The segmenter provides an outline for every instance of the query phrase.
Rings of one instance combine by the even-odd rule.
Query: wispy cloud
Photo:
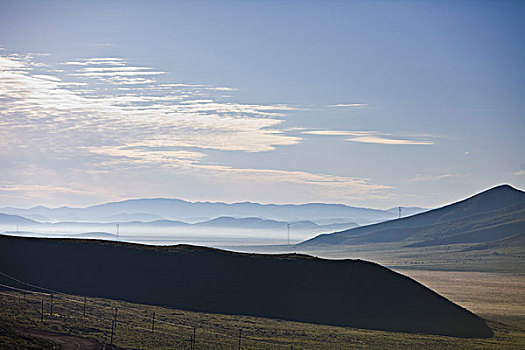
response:
[[[353,137],[346,139],[346,141],[366,143],[380,144],[389,145],[432,145],[435,143],[432,141],[423,141],[403,139],[398,139],[380,136],[378,135],[367,135],[363,136],[359,136]]]
[[[407,180],[409,182],[424,182],[437,181],[449,179],[452,179],[465,178],[469,175],[465,174],[441,173],[443,174],[432,175],[428,175],[418,174],[414,177]]]
[[[142,139],[150,143],[157,141],[160,146],[198,147],[207,149],[234,150],[253,152],[272,150],[277,146],[296,144],[301,138],[286,135],[274,128],[283,122],[278,117],[291,108],[284,105],[269,105],[243,104],[232,102],[218,102],[213,99],[195,99],[193,94],[182,95],[175,91],[168,91],[161,95],[152,94],[146,95],[142,92],[137,91],[119,95],[104,95],[90,89],[88,97],[83,86],[76,85],[86,82],[70,82],[53,75],[40,73],[34,74],[28,71],[29,67],[21,60],[14,57],[3,57],[0,61],[1,76],[0,85],[1,96],[5,101],[1,108],[4,117],[2,127],[34,132],[39,140],[47,132],[54,134],[60,132],[58,137],[64,139],[53,142],[68,148],[75,144],[79,146],[90,143],[97,133],[99,139],[125,144],[130,140]],[[118,71],[109,73],[117,73],[121,75],[140,74],[126,69],[135,67],[124,67]],[[84,60],[90,63],[113,62],[116,58]],[[83,131],[84,138],[72,137],[66,130]],[[201,93],[194,95],[200,97]]]
[[[368,106],[366,105],[368,104],[360,103],[350,103],[346,104],[339,104],[329,105],[326,107],[337,108],[360,108]]]
[[[305,134],[324,136],[352,136],[345,139],[346,141],[355,142],[389,145],[433,145],[435,141],[429,140],[419,140],[412,137],[408,138],[409,137],[402,138],[398,136],[394,136],[389,134],[382,134],[376,131],[355,131],[333,130],[313,130],[301,132]]]
[[[390,187],[373,183],[370,179],[276,169],[252,169],[214,164],[208,161],[208,150],[252,152],[272,151],[278,147],[298,144],[303,138],[290,135],[280,128],[288,112],[298,108],[284,104],[274,105],[239,103],[225,98],[221,93],[234,90],[226,87],[158,81],[162,71],[138,65],[129,65],[124,59],[112,57],[69,61],[62,64],[63,72],[37,65],[31,57],[16,55],[5,55],[0,57],[0,157],[5,167],[2,191],[16,197],[45,188],[67,195],[81,196],[85,191],[101,197],[115,195],[99,184],[115,179],[108,187],[115,188],[126,185],[119,178],[143,184],[159,174],[180,180],[201,179],[200,185],[218,180],[221,187],[235,189],[234,183],[250,184],[249,190],[260,188],[279,188],[285,184],[301,187],[311,200],[322,194],[331,193],[334,199],[352,195],[363,197],[373,195]],[[127,191],[137,190],[136,185]]]
[[[101,65],[112,65],[119,66],[117,65],[124,66],[126,63],[126,61],[120,58],[89,58],[91,59],[86,59],[75,61],[68,61],[63,64],[67,65],[80,66]]]
[[[302,134],[316,135],[323,136],[344,136],[357,135],[355,134],[360,132],[357,132],[351,131],[333,130],[312,130],[308,131],[303,131]]]

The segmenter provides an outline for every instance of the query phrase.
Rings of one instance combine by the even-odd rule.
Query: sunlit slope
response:
[[[494,242],[520,236],[525,234],[525,193],[507,185],[503,185],[488,190],[464,200],[447,206],[409,217],[334,233],[321,235],[297,245],[301,248],[308,248],[335,245],[339,246],[372,243],[398,242],[406,241],[408,245],[413,247],[462,243],[479,243]]]
[[[0,236],[0,270],[28,282],[68,293],[111,298],[143,303],[170,306],[184,309],[229,314],[240,314],[324,324],[383,330],[426,333],[465,337],[488,337],[493,334],[482,319],[433,292],[419,283],[376,264],[358,260],[326,260],[304,255],[264,255],[235,253],[213,249],[182,245],[169,247],[157,247],[101,241],[27,238]]]

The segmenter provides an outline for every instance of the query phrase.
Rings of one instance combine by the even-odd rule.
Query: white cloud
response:
[[[165,72],[159,71],[140,71],[138,70],[132,71],[118,70],[120,71],[102,72],[91,72],[79,73],[71,74],[75,76],[96,77],[105,77],[126,76],[139,76],[156,75],[165,74]]]
[[[438,181],[448,179],[460,178],[464,178],[468,176],[469,175],[462,174],[442,173],[444,174],[432,175],[428,175],[418,174],[414,177],[410,179],[406,180],[409,182],[421,182]]]
[[[404,138],[396,137],[386,134],[381,134],[376,131],[355,131],[333,130],[314,130],[310,131],[305,131],[301,133],[306,134],[324,136],[353,136],[344,140],[346,141],[389,145],[433,145],[435,141],[427,140],[415,140],[411,138]]]
[[[120,58],[90,58],[92,59],[87,59],[76,61],[70,61],[63,63],[67,65],[82,66],[99,65],[103,65],[124,66],[127,62]]]
[[[365,135],[369,134],[369,132],[363,131],[353,131],[333,130],[313,130],[309,131],[305,131],[301,133],[306,134],[324,136],[350,136]]]
[[[116,67],[91,67],[85,68],[78,70],[81,72],[105,72],[110,71],[108,72],[130,71],[135,71],[148,70],[152,69],[147,67],[133,66],[125,66],[121,67],[120,66]]]
[[[133,177],[133,181],[146,183],[161,171],[179,177],[183,175],[202,180],[201,184],[218,181],[227,188],[235,188],[235,183],[250,184],[250,189],[277,188],[284,184],[299,186],[313,199],[319,196],[338,198],[347,195],[371,196],[390,187],[373,183],[368,179],[272,169],[250,169],[206,163],[208,150],[255,152],[273,151],[280,146],[294,145],[302,141],[300,137],[288,135],[280,127],[287,112],[297,108],[286,105],[269,105],[240,103],[214,99],[214,92],[229,91],[231,88],[161,82],[141,77],[144,72],[156,76],[164,72],[138,66],[128,66],[127,62],[119,58],[97,58],[65,62],[66,73],[61,75],[42,67],[35,68],[30,58],[18,55],[0,56],[0,160],[5,164],[1,191],[22,197],[27,191],[35,193],[44,188],[51,197],[53,191],[81,197],[88,192],[98,196],[116,196],[99,184],[116,178],[110,186],[123,186],[121,179]],[[124,84],[150,84],[148,89],[118,88]],[[353,132],[344,136],[368,135],[367,132]],[[109,78],[92,84],[91,77]],[[136,174],[137,169],[145,171],[140,180]]]
[[[328,107],[335,108],[350,108],[363,107],[367,106],[367,104],[359,103],[351,103],[347,104],[340,104],[328,105]]]
[[[422,141],[403,139],[398,139],[390,138],[374,135],[369,135],[365,136],[359,136],[353,137],[346,139],[346,141],[366,143],[380,144],[389,145],[432,145],[435,143],[432,141]]]
[[[64,147],[83,146],[90,143],[93,138],[126,144],[131,140],[143,139],[150,143],[157,141],[161,146],[198,147],[208,149],[231,150],[254,152],[272,150],[277,146],[297,144],[301,138],[286,135],[274,128],[283,122],[278,118],[290,107],[283,105],[279,106],[217,102],[212,99],[200,100],[189,99],[172,91],[161,96],[132,93],[113,96],[95,94],[91,97],[84,96],[85,89],[81,86],[76,89],[68,87],[70,83],[51,75],[31,74],[23,70],[25,64],[19,59],[1,57],[0,96],[6,100],[2,107],[3,120],[0,125],[11,128],[13,132],[22,129],[29,133],[34,132],[36,136],[35,141],[58,144]],[[83,137],[73,137],[65,130],[83,131]],[[43,136],[47,132],[58,134],[54,142]],[[100,58],[94,62],[106,62],[113,59],[104,60]],[[123,69],[119,74],[127,72]]]

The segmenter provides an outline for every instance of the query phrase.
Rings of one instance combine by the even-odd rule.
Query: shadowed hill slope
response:
[[[525,232],[525,193],[505,184],[483,192],[459,202],[409,217],[333,233],[321,235],[297,245],[296,248],[309,248],[321,245],[352,245],[356,244],[410,241],[414,247],[460,243],[470,243],[487,242],[502,239]]]
[[[416,332],[464,337],[489,337],[493,334],[482,319],[442,297],[415,281],[375,264],[358,260],[326,260],[304,255],[265,255],[233,253],[214,249],[182,245],[167,247],[158,247],[100,241],[25,238],[0,236],[0,271],[13,275],[27,282],[68,293],[119,299],[142,303],[171,306],[183,309],[218,313],[250,315],[314,323],[393,331]],[[8,281],[1,277],[2,284]]]

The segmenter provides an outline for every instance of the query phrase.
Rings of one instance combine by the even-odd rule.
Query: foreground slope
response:
[[[505,184],[483,192],[459,202],[409,217],[334,233],[321,235],[297,245],[298,248],[310,248],[318,246],[338,245],[339,246],[372,243],[399,242],[405,241],[415,247],[461,243],[474,243],[491,242],[525,234],[525,193]]]
[[[357,260],[325,260],[303,255],[268,255],[242,254],[191,246],[157,247],[99,241],[27,238],[0,236],[0,271],[10,274],[30,283],[69,293],[111,298],[143,303],[170,306],[184,309],[219,313],[251,315],[315,323],[394,331],[416,332],[464,337],[489,337],[493,334],[482,319],[442,297],[415,281],[375,264]]]

